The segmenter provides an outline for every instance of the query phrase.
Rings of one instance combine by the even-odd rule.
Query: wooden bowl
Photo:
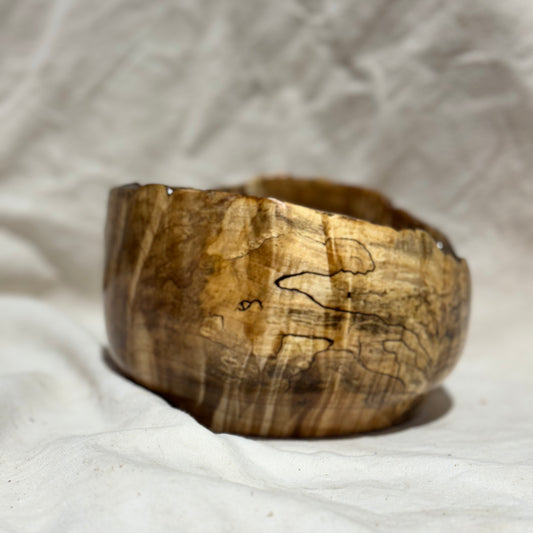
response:
[[[443,234],[404,212],[396,209],[378,192],[323,181],[280,177],[259,179],[232,190],[200,190],[136,184],[115,188],[110,192],[106,230],[105,299],[106,322],[113,362],[130,378],[168,398],[214,431],[276,437],[337,435],[380,429],[402,420],[413,405],[446,376],[457,361],[464,344],[470,304],[470,278],[466,261],[457,257]]]

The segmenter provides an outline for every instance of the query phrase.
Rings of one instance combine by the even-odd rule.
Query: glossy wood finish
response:
[[[127,376],[167,397],[215,431],[267,436],[326,436],[373,430],[398,422],[423,395],[441,381],[455,364],[464,344],[469,311],[470,281],[467,263],[456,256],[444,235],[392,206],[379,193],[317,180],[299,180],[283,177],[258,180],[228,191],[204,191],[155,185],[128,185],[110,191],[106,232],[105,304],[107,328],[113,360]]]

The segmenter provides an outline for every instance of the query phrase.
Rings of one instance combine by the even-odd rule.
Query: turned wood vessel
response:
[[[279,177],[259,179],[234,189],[205,191],[159,185],[127,185],[110,191],[106,229],[105,312],[112,360],[125,375],[171,400],[214,431],[276,437],[340,435],[382,428],[402,420],[412,407],[451,371],[464,345],[469,312],[470,280],[466,261],[457,257],[444,235],[405,212],[396,209],[378,192],[326,182]]]

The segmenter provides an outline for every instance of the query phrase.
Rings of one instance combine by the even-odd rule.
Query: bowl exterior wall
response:
[[[268,436],[320,436],[345,434],[382,428],[401,420],[414,404],[449,373],[463,349],[469,312],[470,280],[466,262],[442,251],[432,236],[421,230],[400,230],[272,199],[228,193],[149,185],[116,188],[110,192],[106,230],[106,258],[104,284],[106,322],[112,359],[128,377],[165,396],[215,431]]]

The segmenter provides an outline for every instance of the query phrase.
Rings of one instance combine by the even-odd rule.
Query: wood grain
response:
[[[215,431],[267,436],[320,436],[345,434],[382,428],[401,420],[422,396],[442,381],[457,361],[464,344],[470,304],[470,278],[466,262],[456,257],[445,235],[392,206],[380,193],[318,180],[296,180],[289,177],[260,179],[232,190],[212,191],[134,184],[111,190],[106,228],[105,309],[112,359],[127,376],[168,398]]]

